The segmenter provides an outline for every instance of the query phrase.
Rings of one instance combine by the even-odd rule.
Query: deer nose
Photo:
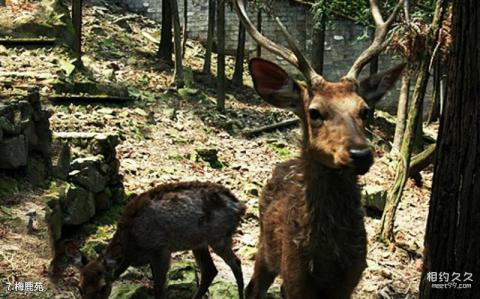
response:
[[[351,160],[357,174],[363,175],[364,174],[368,171],[370,167],[373,163],[373,155],[371,149],[367,147],[368,148],[353,148],[349,150]]]

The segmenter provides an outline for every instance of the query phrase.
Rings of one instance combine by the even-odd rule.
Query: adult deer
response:
[[[285,36],[291,50],[276,44],[261,34],[248,18],[245,8],[245,0],[234,0],[234,4],[242,22],[253,39],[260,45],[298,68],[306,79],[306,85],[297,82],[278,66],[266,60],[255,58],[250,61],[250,70],[256,91],[267,102],[277,107],[292,110],[301,120],[303,134],[300,157],[277,165],[261,196],[260,203],[260,215],[261,231],[253,276],[246,290],[246,298],[265,298],[267,290],[278,274],[283,280],[283,293],[287,299],[328,298],[338,299],[350,297],[366,266],[366,247],[367,241],[356,175],[366,174],[373,162],[373,155],[364,134],[363,126],[368,109],[368,103],[376,102],[392,87],[404,68],[403,64],[360,81],[357,78],[363,67],[387,46],[389,29],[402,5],[401,0],[385,22],[376,1],[370,0],[371,10],[376,26],[375,37],[372,43],[355,61],[348,73],[339,82],[329,82],[315,71],[296,45],[294,40],[280,21],[275,18]]]

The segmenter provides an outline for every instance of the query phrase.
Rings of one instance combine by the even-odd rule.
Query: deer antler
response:
[[[259,32],[250,20],[246,12],[245,5],[245,0],[233,0],[236,10],[241,22],[245,27],[249,34],[258,44],[276,55],[280,56],[301,71],[308,81],[310,81],[315,78],[323,80],[323,77],[316,73],[311,65],[301,52],[293,38],[278,17],[274,18],[282,31],[288,43],[291,50],[275,43]]]
[[[384,50],[390,41],[387,37],[390,27],[403,4],[405,0],[400,0],[395,7],[392,13],[385,22],[378,6],[377,0],[370,0],[370,8],[372,16],[374,20],[376,29],[375,28],[374,39],[371,45],[363,52],[360,55],[356,60],[347,74],[344,78],[356,80],[359,74],[365,65],[374,57]]]

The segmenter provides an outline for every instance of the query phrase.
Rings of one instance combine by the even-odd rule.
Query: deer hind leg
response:
[[[266,298],[267,292],[272,283],[277,275],[278,274],[270,270],[267,264],[264,253],[263,246],[260,245],[256,255],[255,262],[254,273],[246,289],[246,298],[251,299],[259,299]]]
[[[232,249],[232,243],[231,239],[230,239],[214,244],[210,244],[215,253],[222,258],[225,262],[231,269],[235,277],[238,289],[239,299],[243,299],[244,297],[243,291],[244,285],[243,276],[240,259],[235,255]]]
[[[165,250],[158,253],[150,263],[154,281],[154,289],[155,299],[162,299],[166,298],[165,289],[165,285],[167,273],[170,265],[170,261],[171,253]]]
[[[199,286],[193,298],[196,299],[201,299],[208,289],[211,283],[217,274],[218,272],[214,264],[208,249],[208,247],[203,247],[192,250],[197,264],[200,269],[201,275],[201,281]]]

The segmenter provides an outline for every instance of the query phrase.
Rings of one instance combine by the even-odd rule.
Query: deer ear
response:
[[[382,72],[373,75],[361,81],[359,87],[359,93],[365,101],[369,104],[374,104],[380,100],[395,84],[395,83],[399,78],[402,72],[406,65],[407,64],[403,63],[392,68]]]
[[[279,108],[292,110],[294,112],[298,114],[304,105],[301,97],[302,87],[296,82],[280,67],[273,63],[263,59],[255,58],[250,60],[249,67],[255,88],[257,92],[265,101],[274,106]]]
[[[67,240],[64,242],[65,254],[70,261],[72,263],[76,266],[80,268],[84,266],[88,263],[88,261],[84,254],[83,254],[75,243],[71,240]]]

